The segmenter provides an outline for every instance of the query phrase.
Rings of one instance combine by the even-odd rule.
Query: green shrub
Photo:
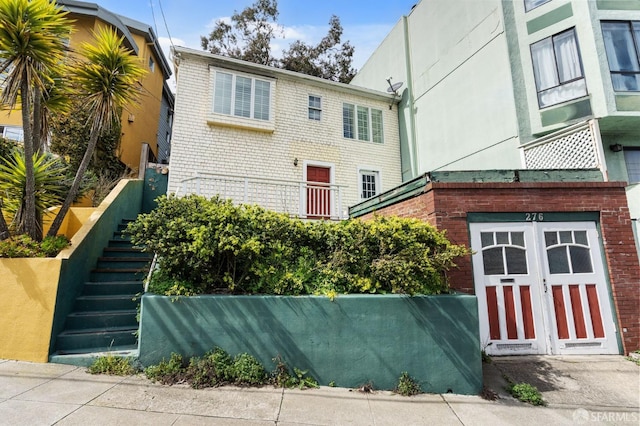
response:
[[[528,383],[521,383],[515,384],[511,383],[507,389],[512,396],[520,401],[525,402],[531,404],[535,406],[541,406],[546,405],[545,401],[542,399],[542,395],[536,387]]]
[[[411,396],[416,395],[422,393],[420,386],[407,372],[402,372],[394,391],[399,394],[405,396]]]
[[[103,374],[123,376],[128,375],[132,375],[138,372],[137,367],[134,367],[130,358],[125,358],[113,355],[108,355],[106,356],[99,357],[88,367],[88,372],[92,374]]]
[[[156,381],[165,384],[171,385],[184,381],[186,374],[185,364],[182,356],[176,353],[172,353],[168,362],[163,359],[158,365],[150,366],[145,369],[144,372],[147,378],[155,382]]]
[[[0,241],[0,258],[38,257],[54,257],[63,249],[69,245],[69,240],[64,236],[46,237],[39,243],[33,240],[26,234],[22,234]]]
[[[315,388],[319,387],[318,382],[312,377],[307,375],[308,371],[304,369],[304,371],[294,367],[292,375],[288,367],[279,356],[274,359],[276,366],[271,375],[270,383],[277,387],[290,388],[296,387],[300,389],[311,388]]]
[[[236,356],[233,361],[232,374],[235,384],[242,385],[261,385],[266,383],[267,377],[266,371],[260,362],[253,356],[246,353],[241,353]]]
[[[469,253],[465,247],[450,244],[443,233],[421,220],[378,216],[369,221],[352,220],[335,223],[326,221],[304,222],[254,206],[235,206],[230,202],[216,198],[209,200],[195,195],[182,198],[160,197],[158,209],[140,217],[127,228],[134,243],[158,254],[159,273],[155,273],[149,286],[152,292],[167,295],[185,295],[215,293],[300,295],[311,294],[374,293],[435,294],[449,291],[445,271],[455,266],[455,258]]]
[[[201,388],[219,386],[233,381],[233,359],[223,350],[219,348],[215,348],[215,350],[206,354],[201,358],[195,357],[190,359],[186,372],[186,379],[192,387],[197,389]]]

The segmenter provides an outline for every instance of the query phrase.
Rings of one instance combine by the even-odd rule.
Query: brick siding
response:
[[[622,334],[625,353],[640,348],[640,269],[625,192],[625,184],[617,182],[543,183],[444,183],[434,182],[427,185],[423,194],[378,210],[375,214],[420,218],[446,231],[449,239],[456,244],[470,245],[467,213],[540,212],[599,212],[601,235],[618,323],[618,331]],[[474,290],[471,256],[457,260],[458,268],[448,272],[452,288],[472,294]],[[369,214],[362,218],[373,216]]]

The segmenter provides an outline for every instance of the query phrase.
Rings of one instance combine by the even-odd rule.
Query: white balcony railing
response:
[[[342,199],[344,186],[314,182],[289,181],[285,180],[254,178],[244,176],[200,173],[180,181],[176,193],[177,197],[192,194],[208,197],[219,196],[224,199],[230,199],[236,204],[256,204],[266,209],[305,219],[324,219],[339,220],[347,218],[347,214],[343,209]]]
[[[606,181],[607,178],[607,170],[598,123],[595,119],[579,123],[560,130],[530,142],[521,146],[523,164],[526,169],[600,169]]]

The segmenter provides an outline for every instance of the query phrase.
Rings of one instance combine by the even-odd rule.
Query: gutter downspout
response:
[[[408,17],[403,14],[402,19],[403,27],[405,63],[407,83],[408,99],[409,114],[410,130],[409,134],[411,139],[408,144],[412,177],[416,177],[418,168],[417,165],[417,143],[414,108],[414,101],[412,69],[408,24]]]

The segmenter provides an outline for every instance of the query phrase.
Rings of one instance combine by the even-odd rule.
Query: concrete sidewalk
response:
[[[640,423],[639,407],[640,368],[620,356],[585,356],[581,357],[519,357],[495,358],[493,363],[485,365],[485,384],[502,397],[495,401],[488,401],[478,396],[444,395],[423,395],[407,398],[384,391],[364,393],[349,389],[324,387],[310,390],[284,390],[271,387],[255,388],[226,387],[198,390],[180,385],[170,387],[152,383],[141,375],[123,378],[86,373],[84,368],[55,364],[39,364],[0,360],[0,424],[5,425],[333,425],[436,425],[605,424],[636,425]],[[514,400],[505,394],[503,374],[515,381],[527,381],[538,386],[549,405],[545,407],[533,407]]]

